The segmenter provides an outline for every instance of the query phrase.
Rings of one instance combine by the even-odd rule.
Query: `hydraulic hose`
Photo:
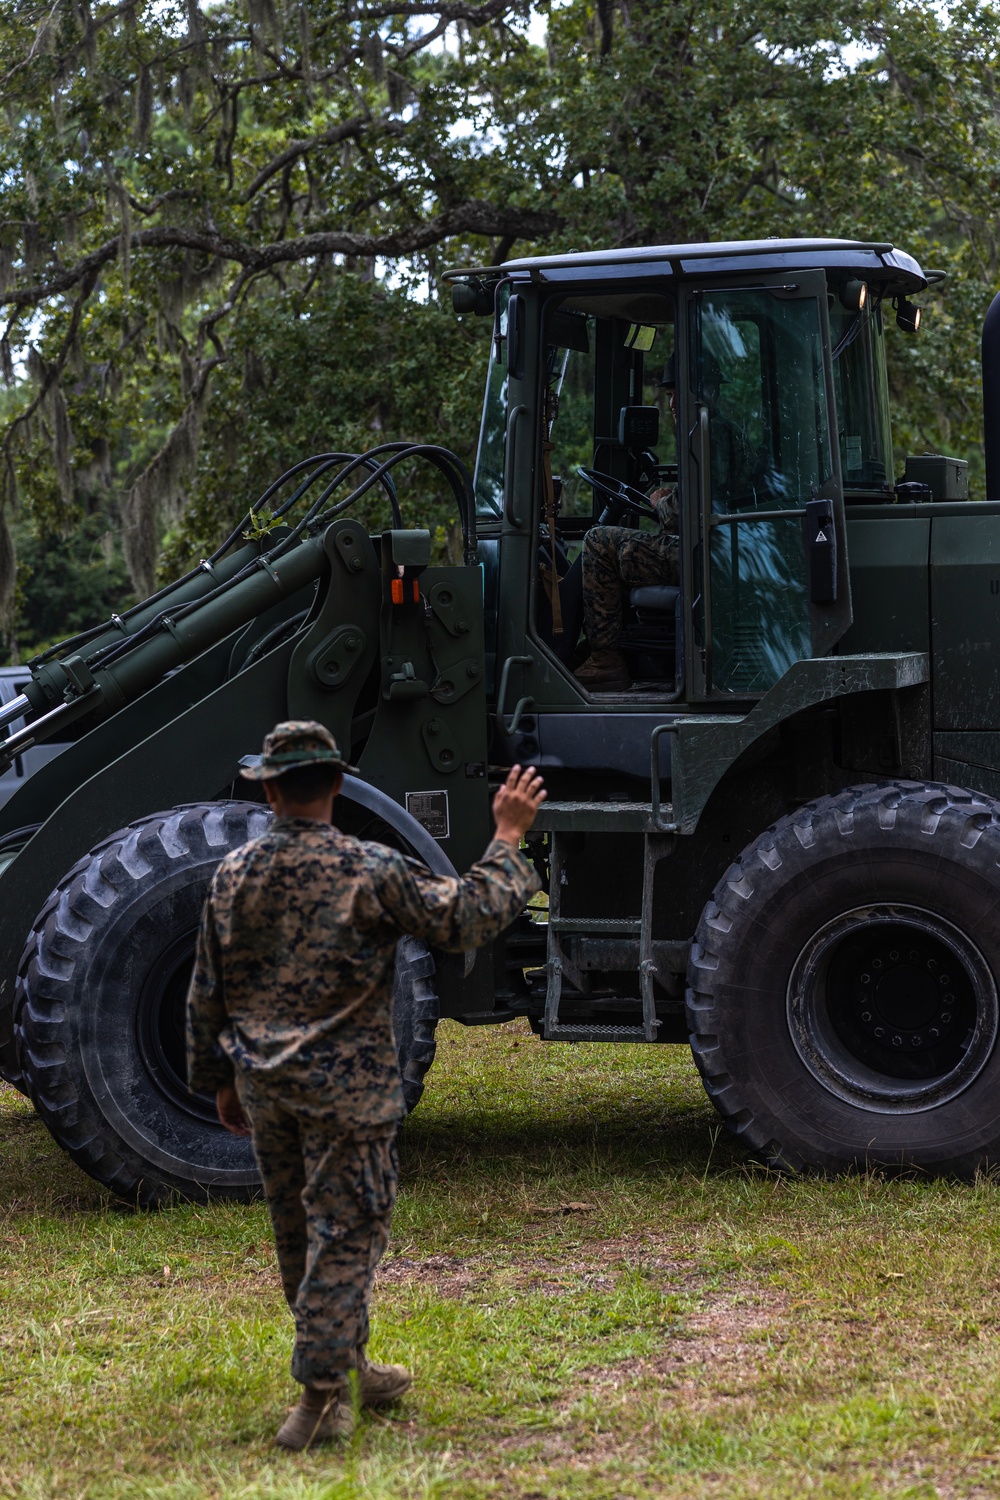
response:
[[[384,453],[390,455],[350,495],[333,507],[313,517],[310,524],[313,529],[332,520],[362,496],[397,464],[407,459],[424,458],[441,472],[448,482],[455,497],[463,532],[465,560],[468,565],[475,564],[477,553],[476,515],[471,476],[462,461],[450,450],[438,445],[424,444],[390,443],[368,451],[364,458],[371,460]]]
[[[60,642],[31,660],[29,666],[33,671],[57,657],[89,643],[92,649],[88,661],[107,644],[118,646],[123,635],[129,634],[128,625],[137,620],[141,626],[159,614],[152,607],[169,599],[174,603],[185,603],[189,598],[207,591],[220,562],[252,523],[253,518],[290,479],[311,468],[313,471],[288,499],[272,512],[270,521],[280,520],[308,490],[311,485],[334,465],[357,459],[356,455],[344,451],[310,456],[288,469],[269,486],[237,525],[206,559],[202,559],[197,567],[112,618]],[[398,496],[390,479],[383,483],[396,526],[402,525]],[[193,583],[203,586],[188,592],[187,586]],[[42,707],[43,703],[32,703],[33,710]]]
[[[33,675],[16,714],[7,714],[5,723],[25,712],[35,716],[30,727],[1,743],[4,756],[16,753],[17,747],[47,733],[87,712],[99,701],[112,711],[179,663],[163,642],[203,639],[202,648],[218,639],[216,620],[229,617],[224,600],[237,589],[241,600],[252,595],[262,578],[275,578],[277,565],[312,548],[312,538],[378,484],[388,496],[395,527],[402,528],[401,510],[391,471],[405,460],[423,460],[439,470],[453,492],[463,529],[466,564],[476,562],[476,522],[472,481],[467,469],[455,453],[438,445],[395,442],[378,446],[363,455],[329,451],[298,462],[270,485],[245,519],[211,555],[186,575],[110,621],[64,641],[29,664]],[[280,520],[307,495],[310,488],[339,465],[339,469],[295,525],[275,538],[274,544],[263,551],[256,541],[230,552],[244,525],[254,522],[256,509],[269,503],[287,482],[304,474],[292,495],[270,514],[268,521]],[[367,476],[334,505],[328,503],[337,490],[360,469]],[[140,673],[144,686],[136,689],[128,662],[141,656],[142,663],[164,663]],[[191,620],[212,622],[205,636],[199,626],[186,627]],[[253,617],[254,611],[231,624],[231,630]],[[291,569],[298,575],[302,558]]]

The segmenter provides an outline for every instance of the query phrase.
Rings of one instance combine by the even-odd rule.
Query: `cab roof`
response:
[[[528,279],[539,283],[658,276],[690,277],[710,274],[818,269],[829,270],[879,283],[886,291],[903,294],[924,290],[936,278],[933,272],[925,273],[914,257],[886,242],[826,238],[773,239],[728,241],[623,248],[514,259],[497,266],[464,268],[446,273],[446,280],[462,280],[469,277]]]

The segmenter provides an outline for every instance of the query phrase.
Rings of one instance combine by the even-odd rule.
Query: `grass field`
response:
[[[0,1088],[0,1496],[273,1500],[425,1499],[614,1500],[636,1497],[1000,1497],[1000,1198],[995,1184],[784,1180],[750,1166],[719,1126],[682,1048],[547,1047],[512,1027],[470,1033],[447,1023],[424,1102],[404,1133],[402,1188],[393,1244],[376,1287],[372,1355],[408,1362],[418,1374],[412,1397],[388,1416],[366,1416],[348,1448],[283,1456],[270,1441],[295,1392],[287,1375],[290,1335],[262,1207],[221,1206],[135,1214],[113,1204],[60,1154],[19,1094]]]

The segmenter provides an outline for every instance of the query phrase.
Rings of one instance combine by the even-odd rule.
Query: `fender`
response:
[[[458,872],[440,845],[410,813],[378,788],[351,775],[345,774],[341,796],[376,814],[391,826],[435,875],[457,877]]]

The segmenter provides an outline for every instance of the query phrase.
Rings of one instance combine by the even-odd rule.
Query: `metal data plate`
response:
[[[449,817],[449,800],[447,791],[429,791],[405,792],[406,811],[436,839],[445,841],[450,835]]]

